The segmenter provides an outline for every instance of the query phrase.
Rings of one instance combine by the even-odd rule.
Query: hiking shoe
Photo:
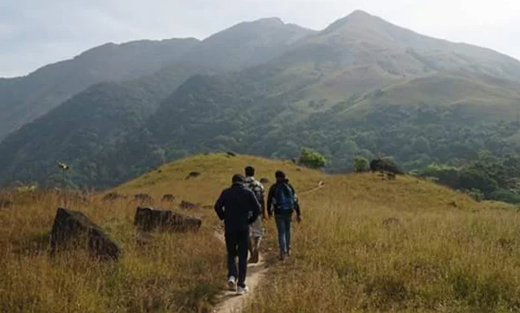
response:
[[[236,281],[235,277],[234,276],[230,276],[228,280],[228,289],[231,291],[235,291],[237,290]]]
[[[238,286],[237,293],[237,295],[243,295],[249,292],[249,288],[247,286],[243,286],[243,287]]]

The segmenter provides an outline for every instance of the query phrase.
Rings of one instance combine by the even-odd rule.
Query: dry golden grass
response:
[[[210,307],[220,290],[225,265],[219,241],[214,238],[212,229],[206,226],[199,234],[155,234],[149,245],[141,246],[137,243],[136,233],[132,224],[137,204],[120,201],[103,203],[97,200],[90,202],[74,201],[67,203],[67,207],[81,211],[104,228],[121,246],[123,255],[120,261],[99,263],[91,260],[83,250],[60,253],[56,259],[49,258],[48,247],[49,234],[57,207],[63,205],[63,198],[51,193],[25,200],[18,196],[12,196],[15,206],[0,211],[0,312],[171,312],[198,312]]]
[[[295,227],[294,257],[288,262],[275,266],[257,298],[247,312],[519,312],[520,305],[520,215],[508,205],[477,203],[467,197],[442,187],[414,179],[399,177],[397,181],[384,181],[370,174],[328,178],[325,189],[301,197],[305,218],[304,223]]]
[[[210,155],[186,159],[163,167],[129,183],[114,189],[118,193],[128,195],[128,199],[109,202],[102,202],[103,194],[83,198],[72,195],[60,196],[53,192],[16,194],[12,192],[1,194],[0,198],[12,201],[13,205],[0,211],[0,312],[208,312],[215,301],[225,279],[224,246],[214,235],[214,229],[219,223],[212,209],[203,206],[212,206],[222,189],[228,186],[233,173],[239,173],[251,162],[262,168],[260,175],[270,177],[281,163],[250,157],[231,158],[224,155]],[[49,236],[56,210],[60,206],[81,211],[105,229],[111,238],[121,245],[123,255],[118,263],[98,263],[88,258],[84,251],[63,252],[54,261],[48,257]],[[160,200],[163,194],[173,194],[178,198],[172,203],[163,203],[155,200],[152,204],[158,207],[176,210],[203,218],[203,229],[197,234],[155,234],[151,243],[143,247],[139,243],[133,223],[136,208],[139,204],[131,199],[138,193],[147,193]],[[290,173],[298,173],[301,179],[298,183],[304,185],[316,185],[321,174],[306,170],[299,173],[294,165],[287,165]],[[176,208],[182,200],[198,203],[201,208],[188,211]],[[185,179],[191,171],[198,171],[202,176],[189,180]]]
[[[0,209],[0,312],[209,312],[225,278],[224,247],[214,235],[214,230],[219,224],[211,207],[223,187],[229,186],[230,177],[250,164],[258,168],[257,178],[266,177],[273,181],[273,172],[280,168],[286,171],[301,197],[304,220],[301,225],[295,225],[294,255],[289,262],[274,264],[258,295],[247,311],[253,312],[512,312],[520,310],[520,233],[518,212],[502,204],[478,203],[463,195],[427,182],[400,177],[395,181],[384,181],[373,175],[328,176],[308,169],[299,169],[289,162],[278,162],[252,157],[231,157],[220,154],[189,158],[165,166],[112,190],[128,196],[144,192],[159,200],[165,194],[173,194],[178,198],[172,203],[155,202],[155,206],[177,210],[203,218],[203,229],[197,234],[155,234],[150,244],[142,246],[137,243],[133,220],[137,203],[130,200],[100,201],[104,194],[88,197],[87,201],[71,196],[64,197],[51,193],[36,195],[11,193],[6,195],[14,203],[10,208]],[[62,253],[53,261],[47,256],[48,238],[56,209],[59,205],[82,211],[107,231],[122,247],[123,255],[118,262],[96,263],[80,251]],[[182,199],[199,204],[201,208],[187,211],[176,208]],[[275,234],[272,220],[268,225],[267,245],[275,247]],[[198,178],[185,179],[191,171],[201,172]],[[325,187],[308,194],[321,180]]]

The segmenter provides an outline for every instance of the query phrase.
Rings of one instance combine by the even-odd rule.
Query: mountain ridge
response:
[[[79,127],[99,140],[84,140],[85,145],[101,145],[104,149],[87,157],[70,152],[60,137],[63,130],[50,133],[66,158],[80,173],[74,179],[79,184],[108,186],[123,181],[163,162],[202,152],[231,150],[239,152],[277,158],[293,158],[303,146],[315,147],[330,159],[330,171],[350,170],[354,156],[374,157],[380,153],[393,155],[409,170],[435,162],[462,162],[475,157],[482,148],[502,154],[517,148],[507,145],[507,140],[518,132],[514,119],[520,99],[519,88],[520,62],[510,60],[497,53],[430,38],[399,27],[363,12],[357,12],[335,22],[328,32],[310,32],[286,28],[279,32],[281,20],[270,19],[242,24],[247,26],[227,29],[200,44],[201,69],[192,70],[196,54],[190,52],[191,62],[183,60],[184,74],[177,73],[175,65],[161,77],[151,76],[132,83],[150,86],[122,96],[121,102],[148,96],[151,85],[159,89],[152,103],[145,101],[137,101],[154,110],[128,130],[110,130],[119,137],[107,142],[86,123]],[[0,171],[6,174],[0,183],[8,183],[10,177],[24,180],[36,176],[41,181],[52,174],[54,152],[23,148],[38,142],[40,124],[33,123],[20,132],[15,133],[0,145]],[[95,110],[97,93],[90,93],[91,98],[83,98],[83,105],[90,104]],[[44,163],[28,162],[26,155],[33,155]],[[282,36],[273,41],[264,41],[274,33]],[[268,26],[247,31],[250,26],[260,24]],[[207,52],[218,57],[209,59]]]

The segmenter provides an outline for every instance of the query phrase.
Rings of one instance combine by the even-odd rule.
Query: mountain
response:
[[[150,151],[162,151],[168,160],[199,152],[218,150],[230,150],[273,157],[289,158],[297,156],[302,145],[316,148],[330,159],[329,170],[340,171],[351,169],[353,156],[360,155],[370,158],[380,153],[395,156],[408,170],[434,162],[462,162],[475,158],[481,150],[490,150],[499,154],[514,150],[507,140],[520,130],[516,119],[520,97],[520,62],[487,49],[430,38],[396,26],[363,12],[356,12],[320,32],[296,42],[286,53],[260,66],[224,75],[194,77],[181,86],[165,101],[140,132],[148,134],[136,143],[133,136],[117,146],[116,151],[125,151],[124,163],[131,164],[136,172],[120,171],[121,181],[160,161],[151,157]]]
[[[109,148],[120,139],[140,127],[166,97],[187,79],[196,74],[220,73],[243,68],[257,64],[283,53],[292,42],[314,32],[292,25],[283,24],[280,20],[266,19],[257,21],[240,24],[216,34],[192,47],[181,56],[175,55],[177,61],[151,74],[142,76],[137,79],[121,82],[103,82],[87,88],[41,118],[25,126],[5,139],[0,145],[4,152],[0,157],[0,168],[9,169],[7,174],[1,180],[11,181],[19,179],[41,180],[54,172],[53,162],[57,159],[62,159],[75,164],[79,160],[89,168],[95,180],[102,179],[89,159],[97,153],[104,154],[114,151]]]
[[[172,39],[161,41],[137,41],[119,45],[113,44],[107,44],[85,52],[73,59],[46,66],[25,77],[6,79],[0,79],[0,109],[3,113],[0,117],[0,140],[13,131],[50,111],[72,96],[94,84],[106,81],[121,81],[138,78],[144,75],[149,75],[179,60],[179,58],[199,44],[197,39]]]
[[[234,71],[264,63],[279,55],[290,47],[293,43],[314,33],[314,31],[291,24],[285,24],[280,18],[268,18],[255,21],[240,23],[230,28],[211,36],[203,41],[199,47],[184,57],[183,61],[189,64],[196,64],[208,67],[214,70]]]
[[[172,39],[160,41],[136,41],[119,45],[108,44],[89,50],[73,59],[46,66],[25,77],[10,79],[0,79],[0,110],[5,113],[0,118],[0,141],[8,134],[29,122],[43,115],[74,95],[97,83],[108,81],[120,82],[152,74],[174,64],[188,65],[198,68],[202,67],[219,71],[239,70],[245,67],[260,64],[279,54],[293,42],[312,33],[312,31],[293,25],[287,25],[278,19],[265,19],[257,21],[240,24],[212,36],[201,42],[196,39]]]
[[[54,171],[53,162],[58,158],[73,165],[72,181],[87,186],[109,186],[128,179],[166,161],[205,151],[229,150],[278,158],[291,158],[297,156],[302,146],[313,147],[328,157],[330,171],[351,170],[354,156],[374,157],[380,153],[393,156],[406,169],[415,169],[433,163],[462,164],[477,157],[483,149],[501,155],[519,150],[514,139],[520,137],[520,126],[517,119],[520,100],[520,62],[488,49],[431,38],[394,25],[364,12],[357,11],[319,32],[308,31],[270,19],[238,25],[206,39],[183,57],[184,74],[177,73],[175,64],[167,70],[175,79],[155,79],[154,86],[162,90],[153,97],[138,95],[155,75],[132,82],[136,87],[114,90],[118,100],[112,98],[108,88],[82,95],[8,137],[0,146],[0,182],[5,183],[20,180],[46,181]],[[112,103],[107,109],[125,115],[120,123],[111,124],[99,114],[68,126],[42,133],[40,129],[50,129],[63,110],[90,112],[98,110],[97,104]],[[87,138],[78,136],[72,149],[63,133],[93,133]],[[139,107],[146,108],[137,119],[125,113],[129,104],[139,113]],[[106,125],[93,130],[89,125],[96,124],[99,117]],[[194,60],[200,58],[199,68],[193,70]],[[51,139],[44,149],[38,143]],[[96,101],[97,97],[108,97],[107,101]],[[124,127],[126,117],[132,127]],[[82,110],[83,105],[93,111]]]

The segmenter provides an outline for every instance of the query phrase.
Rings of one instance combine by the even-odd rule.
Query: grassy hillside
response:
[[[0,209],[0,302],[0,312],[209,312],[225,280],[224,247],[212,234],[219,224],[212,209],[203,207],[213,204],[221,189],[228,186],[232,174],[251,164],[258,169],[258,177],[271,178],[276,169],[285,169],[300,195],[304,221],[295,227],[294,258],[283,264],[273,263],[261,293],[247,312],[502,312],[518,310],[520,301],[519,248],[517,228],[520,218],[515,210],[491,203],[478,203],[463,195],[442,187],[412,178],[400,177],[395,181],[388,181],[372,174],[333,176],[297,167],[290,163],[245,156],[233,157],[223,154],[211,154],[184,159],[162,167],[103,194],[84,197],[62,196],[53,193],[31,194],[2,193],[1,197],[13,202],[11,207]],[[81,252],[64,253],[52,262],[48,257],[47,238],[56,209],[59,205],[82,211],[102,226],[123,248],[123,258],[117,263],[93,263]],[[182,200],[199,203],[200,207],[187,213],[204,218],[203,229],[197,234],[154,234],[150,244],[142,246],[132,225],[137,204],[130,199],[104,203],[100,199],[108,192],[116,192],[130,196],[139,193],[147,193],[154,197],[156,206],[187,212],[176,207]],[[274,247],[275,238],[272,220],[268,225],[267,246]],[[173,204],[161,203],[158,199],[167,192],[178,197]],[[201,176],[185,180],[191,171],[198,171]],[[314,190],[322,180],[323,188]],[[391,217],[398,221],[386,222]]]

